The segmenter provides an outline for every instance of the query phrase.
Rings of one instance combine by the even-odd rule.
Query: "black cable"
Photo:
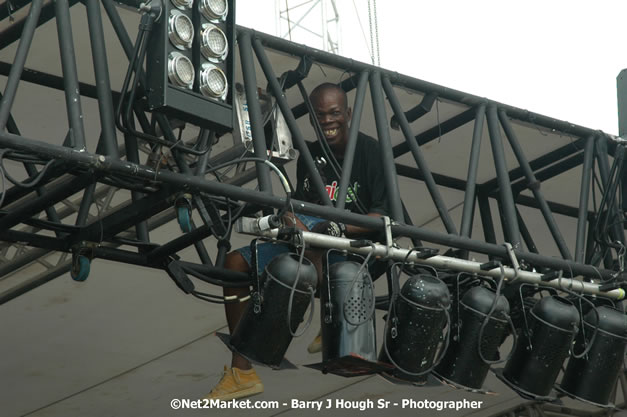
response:
[[[479,332],[477,350],[478,348],[478,353],[482,361],[487,364],[496,364],[508,361],[512,356],[517,346],[518,341],[514,325],[510,317],[506,316],[507,321],[511,328],[513,340],[512,347],[506,358],[498,360],[489,360],[484,357],[481,348],[481,343],[483,338],[483,334],[488,323],[496,309],[501,292],[502,285],[505,279],[505,273],[503,265],[499,262],[498,263],[501,273],[500,279],[498,280],[495,292],[495,297],[491,307],[488,313],[484,319],[480,328]]]
[[[300,253],[296,275],[293,285],[290,287],[276,279],[274,281],[290,289],[290,294],[287,309],[287,323],[289,331],[292,337],[299,337],[303,335],[312,323],[314,311],[315,311],[315,289],[309,287],[311,299],[310,302],[310,314],[307,321],[304,326],[303,330],[299,333],[292,331],[292,325],[291,321],[293,301],[294,294],[297,292],[304,292],[296,289],[300,277],[301,267],[303,263],[306,246],[303,237],[302,230],[300,234],[302,245],[301,253]],[[271,275],[269,275],[272,279]]]
[[[3,180],[5,179],[9,181],[18,187],[25,188],[29,188],[36,187],[39,183],[43,177],[50,166],[54,163],[53,159],[47,161],[44,166],[35,177],[29,182],[21,182],[15,179],[9,174],[4,165],[5,154],[12,152],[8,149],[0,150],[0,168],[3,172]]]
[[[195,155],[202,155],[208,151],[209,147],[205,150],[200,151],[184,146],[177,145],[179,142],[172,143],[156,136],[140,132],[136,130],[132,127],[132,108],[139,84],[138,77],[142,66],[147,49],[149,36],[147,34],[151,31],[156,17],[149,13],[144,13],[141,20],[137,37],[123,85],[115,114],[115,123],[118,129],[122,132],[150,142],[165,146],[171,149],[175,147],[183,152]],[[128,90],[133,72],[135,75],[130,93],[127,99]],[[129,102],[122,118],[122,108],[125,100]],[[170,126],[161,126],[163,132]]]

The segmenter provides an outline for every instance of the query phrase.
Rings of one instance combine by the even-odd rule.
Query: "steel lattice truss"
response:
[[[11,0],[0,7],[0,50],[4,50],[0,70],[6,81],[0,109],[0,144],[4,177],[10,175],[19,185],[3,182],[0,224],[0,280],[14,283],[0,295],[3,303],[81,265],[79,259],[99,258],[164,270],[183,248],[195,246],[199,261],[180,259],[188,272],[217,285],[246,282],[248,277],[222,269],[223,257],[230,248],[231,228],[237,215],[267,214],[285,205],[285,193],[273,183],[268,165],[240,162],[242,156],[266,157],[268,149],[262,105],[257,88],[266,88],[275,112],[280,110],[296,149],[300,151],[324,202],[320,205],[293,200],[294,211],[384,231],[386,226],[378,219],[341,210],[332,206],[305,145],[307,88],[334,76],[353,99],[352,138],[360,129],[369,132],[380,141],[393,223],[389,229],[395,239],[406,237],[453,250],[440,260],[455,269],[452,259],[490,258],[509,263],[513,257],[549,285],[552,270],[587,283],[580,291],[620,298],[625,236],[624,161],[625,143],[617,137],[433,84],[243,28],[237,30],[242,85],[249,109],[252,142],[230,141],[231,134],[185,124],[185,135],[178,121],[149,110],[140,90],[131,104],[139,134],[118,132],[114,108],[128,97],[112,88],[115,70],[125,72],[134,50],[129,31],[136,30],[139,15],[117,7],[112,0],[87,0],[76,6],[77,0],[31,1]],[[18,84],[34,85],[44,92],[63,91],[69,129],[63,141],[22,135],[20,127],[29,124],[29,118],[14,116],[12,108],[18,97]],[[61,75],[25,66],[35,32],[55,19],[62,65]],[[159,244],[151,241],[152,231],[190,209],[195,213],[187,232]],[[73,49],[79,37],[90,39],[94,70],[89,79],[80,78]],[[98,100],[92,121],[99,119],[98,137],[90,137],[81,102]],[[568,173],[568,199],[553,200],[543,191]],[[72,32],[70,13],[79,7],[87,11],[88,32]],[[128,58],[126,63],[106,61],[114,40]],[[435,208],[431,222],[416,212],[427,200]],[[436,146],[462,137],[466,139],[439,153]],[[542,226],[528,227],[524,217],[535,216]],[[542,253],[548,235],[555,253]],[[339,196],[347,194],[347,180],[339,184]],[[212,169],[222,163],[232,163],[232,168]],[[514,252],[509,253],[503,242],[511,243]],[[421,190],[422,196],[417,202],[414,190]],[[126,1],[125,5],[137,7],[138,2]]]

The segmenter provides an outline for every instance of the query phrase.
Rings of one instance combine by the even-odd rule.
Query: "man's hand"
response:
[[[336,237],[340,237],[346,234],[346,226],[342,223],[331,221],[323,221],[318,223],[312,227],[311,232],[323,234]]]

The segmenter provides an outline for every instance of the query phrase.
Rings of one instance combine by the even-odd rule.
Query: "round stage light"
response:
[[[213,24],[202,24],[201,39],[201,52],[207,59],[213,62],[217,62],[223,60],[226,56],[228,52],[228,43],[227,38],[223,31]]]
[[[191,47],[194,35],[194,27],[190,18],[179,11],[173,10],[169,18],[168,25],[168,34],[170,40],[175,47],[181,50],[188,49]]]
[[[191,89],[192,87],[195,76],[195,71],[191,60],[181,53],[173,52],[169,54],[168,63],[168,77],[172,83],[178,86]]]
[[[204,64],[201,69],[199,83],[200,81],[200,90],[203,95],[213,98],[219,98],[224,99],[226,96],[228,88],[228,82],[226,76],[222,70],[213,64]]]
[[[212,21],[221,20],[225,20],[226,16],[228,12],[228,5],[227,0],[201,0],[199,6],[201,12],[208,20]]]
[[[193,0],[171,0],[172,4],[176,7],[182,10],[187,9],[191,9],[191,8],[193,4]]]

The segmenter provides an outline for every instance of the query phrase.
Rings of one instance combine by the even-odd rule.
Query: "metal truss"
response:
[[[340,18],[335,0],[314,0],[290,1],[276,0],[277,18],[277,32],[280,37],[295,42],[306,43],[310,45],[319,43],[321,50],[340,55],[340,38],[341,34],[340,25]],[[304,39],[315,39],[315,42],[305,42]]]
[[[346,91],[357,89],[351,141],[356,139],[366,91],[370,90],[378,136],[383,150],[386,186],[391,203],[392,230],[395,237],[405,236],[508,260],[507,250],[496,242],[488,200],[494,197],[499,202],[505,239],[514,246],[516,257],[534,267],[570,271],[574,275],[609,280],[615,277],[610,247],[624,240],[624,230],[615,220],[622,214],[617,201],[617,171],[621,173],[624,145],[609,135],[445,88],[266,35],[239,28],[239,45],[244,81],[251,117],[252,137],[256,155],[264,154],[266,143],[255,90],[254,53],[272,92],[319,192],[324,197],[322,205],[298,204],[297,211],[373,228],[382,228],[377,220],[331,207],[296,120],[306,114],[306,103],[288,104],[265,49],[275,50],[312,60],[354,74],[340,84]],[[224,201],[255,204],[264,211],[282,207],[286,200],[271,190],[269,167],[256,163],[256,170],[225,183],[211,175],[194,175],[210,168],[208,151],[204,156],[185,154],[172,147],[171,165],[154,166],[154,162],[140,160],[138,149],[147,141],[125,134],[126,161],[121,161],[112,108],[121,95],[110,92],[100,10],[96,1],[86,1],[95,66],[96,87],[79,83],[71,47],[73,41],[68,12],[73,3],[33,1],[27,16],[7,29],[2,37],[6,45],[19,38],[20,42],[13,64],[2,67],[8,77],[0,114],[0,124],[9,130],[0,134],[4,158],[21,161],[34,187],[16,186],[5,191],[0,224],[2,240],[43,249],[77,253],[88,249],[89,255],[162,268],[144,247],[150,244],[146,221],[177,204],[180,194],[172,189],[181,186],[192,195],[191,206],[198,210],[208,231],[201,236],[216,235],[231,208]],[[63,146],[23,137],[11,117],[11,106],[21,79],[65,90],[70,130]],[[438,137],[473,121],[475,125],[467,181],[432,173],[420,147]],[[24,64],[36,27],[50,17],[53,5],[56,13],[64,77],[25,71]],[[412,226],[401,205],[397,174],[425,182],[447,233]],[[576,136],[575,146],[565,146],[529,162],[511,124],[512,119]],[[540,188],[540,183],[583,162],[579,208],[548,202]],[[518,212],[518,206],[536,207],[541,212],[563,258],[550,258],[534,252],[533,239]],[[132,197],[129,207],[101,211],[99,221],[107,224],[106,234],[99,236],[99,225],[88,217],[97,185],[103,183],[130,190]],[[464,104],[468,109],[415,136],[410,123],[430,110],[427,102],[434,97]],[[80,94],[99,99],[102,130],[96,154],[86,153]],[[475,182],[484,119],[487,123],[497,177],[482,184]],[[175,129],[157,113],[150,124],[141,100],[134,102],[135,116],[144,132],[154,133],[155,121],[166,141],[176,142]],[[465,191],[464,208],[460,226],[454,223],[441,196],[443,186]],[[578,218],[576,250],[572,256],[553,217],[555,213]],[[92,242],[112,242],[134,225],[137,251],[109,250],[104,253]],[[111,0],[102,2],[127,55],[131,56],[132,44]],[[600,170],[600,190],[609,189],[600,205],[591,209],[587,205],[591,180],[591,165],[596,161]],[[65,224],[54,206],[78,194],[82,195],[74,224]],[[383,97],[387,98],[406,141],[392,147]],[[426,95],[423,101],[405,113],[395,93],[399,87]],[[486,240],[469,238],[476,199],[479,205]],[[503,130],[520,166],[509,171],[504,162]],[[188,245],[195,245],[204,263],[213,266],[201,239],[185,237]],[[8,258],[3,270],[16,271],[27,257]],[[243,191],[238,185],[257,177],[260,191]],[[44,211],[48,220],[37,225],[39,230],[18,227],[32,222]],[[417,165],[413,166],[396,164],[395,159],[409,152]],[[189,144],[207,144],[209,133],[201,130]],[[242,156],[239,149],[218,158],[219,163]],[[607,227],[600,233],[584,233],[599,221]],[[347,179],[339,185],[340,202],[347,191]],[[62,241],[46,235],[41,230],[64,236]],[[533,191],[533,199],[520,194],[525,188]],[[223,241],[219,258],[223,257],[227,245]],[[614,154],[614,165],[610,167],[608,156]],[[37,155],[38,160],[30,161],[25,155]],[[602,260],[607,269],[596,268]],[[599,216],[604,209],[610,216]],[[27,4],[13,3],[16,8]],[[523,242],[530,251],[523,251]]]
[[[513,258],[548,282],[562,275],[587,281],[584,292],[605,295],[615,299],[623,298],[625,222],[620,185],[623,180],[625,143],[611,135],[429,83],[244,28],[238,28],[238,45],[251,129],[251,147],[238,142],[221,153],[212,152],[213,146],[226,139],[207,129],[192,129],[192,135],[183,136],[176,120],[149,111],[142,92],[146,82],[139,74],[139,93],[130,104],[138,127],[137,134],[127,131],[118,138],[115,109],[128,96],[111,90],[101,11],[101,3],[130,63],[134,47],[113,0],[83,0],[87,12],[96,85],[79,81],[69,11],[78,1],[11,1],[11,13],[29,11],[0,33],[0,49],[20,40],[13,62],[0,64],[0,73],[8,78],[0,106],[0,159],[22,164],[18,184],[7,186],[9,171],[0,165],[4,179],[0,207],[0,283],[19,271],[28,271],[29,278],[0,293],[1,304],[75,268],[73,276],[80,277],[85,260],[99,258],[166,271],[174,260],[189,274],[222,287],[250,282],[248,276],[223,269],[224,257],[230,249],[232,226],[240,215],[271,214],[289,203],[282,190],[273,190],[270,167],[263,162],[275,149],[266,136],[266,121],[258,93],[258,85],[266,85],[280,112],[321,199],[322,204],[291,200],[294,211],[378,230],[396,239],[406,237],[456,249],[447,258],[467,262],[470,253],[477,253],[513,266]],[[297,120],[307,114],[307,96],[303,83],[313,62],[350,75],[338,84],[347,92],[355,90],[354,110],[336,206],[331,203]],[[384,169],[386,192],[391,205],[391,224],[386,225],[379,219],[343,210],[358,132],[368,91],[371,100]],[[64,91],[69,129],[63,143],[53,144],[50,138],[23,137],[11,112],[20,81]],[[433,141],[473,122],[467,176],[462,179],[432,172],[423,148]],[[36,28],[55,16],[57,25],[63,73],[61,77],[24,68]],[[398,185],[401,178],[425,184],[446,232],[412,225],[411,213],[404,209]],[[518,139],[514,123],[569,135],[573,142],[529,160],[524,142]],[[582,166],[577,207],[547,200],[541,184],[577,166]],[[519,211],[522,207],[537,209],[562,257],[547,256],[537,252],[533,231],[528,229]],[[88,151],[81,101],[86,97],[98,99],[101,131],[95,153]],[[436,99],[454,104],[464,110],[416,134],[411,123],[430,113]],[[477,176],[484,123],[487,130],[497,176],[479,184]],[[462,220],[456,225],[441,193],[447,188],[464,192]],[[159,244],[151,240],[151,232],[177,217],[186,232]],[[554,216],[559,215],[577,219],[575,250],[572,254]],[[301,59],[297,69],[277,75],[268,50]],[[531,405],[520,414],[514,409],[502,415],[557,415],[561,412]],[[393,111],[392,126],[401,130],[405,141],[393,146],[385,99]],[[484,234],[483,238],[471,237],[477,202]],[[400,93],[409,91],[419,97],[411,108],[405,109],[399,99]],[[505,162],[505,143],[509,143],[519,167],[510,170]],[[193,245],[199,261],[180,259],[178,252]],[[500,220],[506,243],[511,243],[512,250],[497,241],[494,220]],[[590,192],[600,193],[596,205],[589,207]],[[8,8],[0,7],[0,22],[9,18]],[[489,201],[498,201],[499,213],[494,216]],[[192,210],[203,224],[195,225],[188,212]],[[241,186],[256,179],[258,190]],[[396,160],[408,154],[412,163],[400,163]],[[258,81],[255,60],[265,77]],[[137,1],[123,1],[127,6],[138,7]],[[292,87],[298,94],[286,94]],[[522,194],[529,189],[533,197]],[[215,251],[206,247],[215,243]]]

